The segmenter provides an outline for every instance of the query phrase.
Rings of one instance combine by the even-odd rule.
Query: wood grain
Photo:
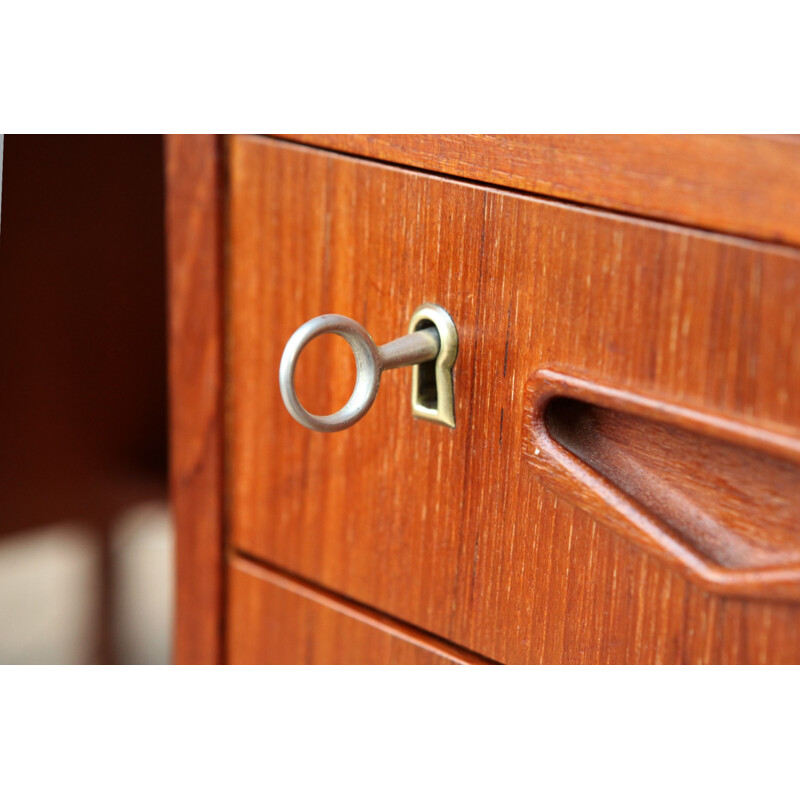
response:
[[[542,486],[522,461],[524,386],[529,376],[548,364],[576,376],[797,436],[800,426],[800,257],[796,251],[587,210],[262,139],[231,139],[230,272],[230,478],[232,539],[237,548],[475,652],[506,662],[792,662],[800,659],[800,610],[793,604],[746,601],[711,595]],[[282,347],[296,326],[321,312],[340,312],[363,322],[378,342],[404,332],[414,306],[423,301],[438,302],[451,313],[459,330],[460,350],[454,370],[458,425],[453,431],[410,418],[408,369],[388,373],[372,410],[354,428],[332,435],[312,433],[291,421],[279,397],[277,374]],[[329,397],[337,383],[337,367],[325,363],[311,378],[310,393]]]
[[[368,609],[364,609],[324,591],[242,558],[233,557],[230,564],[229,625],[227,661],[234,664],[367,664],[372,665],[483,664],[487,661]]]
[[[223,320],[221,151],[219,137],[172,135],[166,137],[166,157],[169,305],[170,463],[171,494],[177,535],[176,544],[177,579],[174,657],[177,663],[217,663],[222,659],[223,589]]]
[[[800,136],[680,135],[475,135],[285,134],[287,138],[317,146],[595,206],[773,241],[800,244]]]
[[[749,596],[800,600],[800,441],[780,431],[750,427],[735,420],[701,413],[650,398],[597,385],[548,370],[541,370],[527,383],[523,445],[525,458],[536,476],[547,486],[611,526],[712,591]]]

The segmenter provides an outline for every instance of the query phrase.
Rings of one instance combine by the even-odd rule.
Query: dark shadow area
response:
[[[112,595],[108,530],[124,509],[145,501],[166,501],[167,461],[166,308],[162,137],[156,136],[6,136],[4,143],[2,206],[0,221],[0,543],[5,535],[65,521],[76,521],[97,533],[101,570],[96,660],[114,661],[109,648]]]

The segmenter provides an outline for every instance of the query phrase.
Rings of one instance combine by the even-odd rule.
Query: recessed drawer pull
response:
[[[379,347],[363,326],[354,320],[338,314],[327,314],[313,318],[298,328],[286,344],[281,361],[279,373],[280,389],[285,406],[295,420],[313,431],[334,432],[349,427],[362,418],[375,400],[383,371],[413,365],[412,394],[412,416],[455,427],[452,369],[458,351],[458,339],[455,326],[449,314],[439,306],[427,303],[417,307],[412,317],[408,334]],[[326,333],[333,333],[345,339],[354,353],[357,372],[355,389],[345,406],[333,414],[321,416],[309,413],[298,400],[294,383],[296,365],[303,348],[316,337]]]

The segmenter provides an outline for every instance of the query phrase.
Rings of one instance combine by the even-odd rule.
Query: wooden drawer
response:
[[[765,661],[800,657],[800,621],[796,607],[784,602],[746,602],[743,595],[788,600],[796,595],[797,530],[791,530],[795,498],[779,498],[778,533],[752,544],[761,510],[756,503],[746,537],[710,545],[696,532],[664,516],[648,528],[636,493],[624,515],[603,513],[614,501],[572,473],[553,481],[559,465],[538,459],[536,404],[545,384],[563,377],[566,397],[583,381],[594,404],[611,395],[635,426],[626,435],[655,441],[659,423],[677,430],[699,454],[689,467],[668,463],[652,477],[692,484],[691,473],[717,469],[717,450],[731,440],[744,454],[730,481],[763,468],[790,487],[796,478],[796,444],[800,421],[800,259],[794,250],[592,211],[273,141],[242,137],[230,141],[229,382],[229,475],[231,536],[234,547],[493,659],[504,661]],[[339,312],[361,321],[380,344],[404,332],[413,309],[424,300],[439,303],[451,313],[459,329],[460,349],[455,371],[457,428],[451,430],[410,418],[410,370],[386,374],[373,410],[353,428],[334,434],[312,433],[291,420],[282,404],[276,377],[283,346],[297,325],[320,313]],[[322,349],[310,355],[297,383],[331,411],[346,398],[354,378],[346,358]],[[705,514],[702,492],[691,501]],[[745,491],[738,513],[752,501]]]
[[[487,661],[403,624],[268,569],[239,558],[233,560],[229,570],[228,663],[243,664],[481,664]]]

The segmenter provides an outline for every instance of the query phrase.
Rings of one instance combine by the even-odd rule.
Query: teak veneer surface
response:
[[[222,158],[219,136],[170,135],[166,137],[167,221],[168,241],[170,429],[170,480],[173,512],[176,529],[177,591],[174,660],[179,663],[216,663],[222,659],[223,499],[223,399],[222,236],[223,202],[221,178]]]
[[[229,572],[227,662],[235,664],[403,664],[407,665],[462,664],[482,664],[483,660],[399,623],[391,621],[372,611],[359,608],[352,604],[241,558],[233,557]]]
[[[229,453],[230,535],[236,548],[477,653],[505,662],[794,662],[800,659],[800,607],[790,603],[739,599],[704,591],[668,566],[546,489],[522,458],[525,381],[543,366],[797,437],[800,426],[800,255],[794,250],[588,210],[265,139],[237,137],[230,140],[229,383]],[[409,369],[385,374],[374,408],[354,428],[332,435],[313,433],[295,423],[283,407],[278,388],[278,363],[286,340],[302,322],[324,312],[340,312],[361,321],[380,344],[404,333],[414,307],[425,300],[448,309],[459,328],[460,350],[455,368],[456,428],[452,430],[411,419]],[[352,387],[351,367],[325,361],[321,350],[301,378],[323,407]]]
[[[692,135],[495,135],[285,134],[287,138],[317,146],[605,208],[779,242],[800,244],[800,136]]]

